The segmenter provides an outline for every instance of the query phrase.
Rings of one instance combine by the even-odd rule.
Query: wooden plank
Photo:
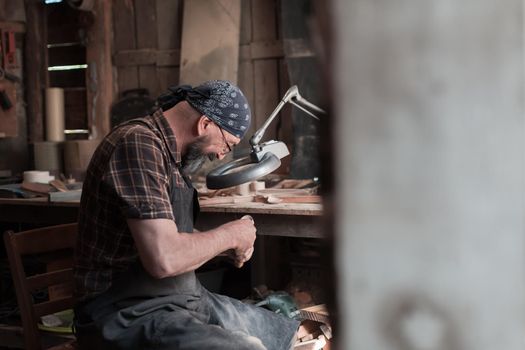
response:
[[[222,205],[223,211],[210,212],[210,208],[206,208],[208,211],[203,220],[198,220],[196,224],[196,228],[202,231],[212,229],[231,220],[239,219],[242,215],[249,214],[253,217],[257,228],[257,236],[275,236],[292,237],[315,238],[320,238],[324,237],[324,231],[321,225],[321,216],[313,215],[305,215],[297,216],[293,214],[287,215],[269,215],[266,213],[259,213],[251,209],[257,205],[271,207],[273,206],[260,203],[244,203],[242,207],[246,206],[249,210],[240,214],[237,207],[237,212],[233,211],[228,211],[227,205]],[[311,206],[321,206],[318,204],[277,204],[274,206],[279,206],[283,208],[287,206],[302,206],[306,207]],[[235,205],[228,205],[233,208]]]
[[[277,39],[277,19],[276,4],[274,0],[270,1],[266,0],[251,0],[252,10],[252,41],[256,42],[260,40]]]
[[[180,63],[180,49],[174,49],[170,50],[158,50],[157,52],[156,65],[159,67],[169,67],[167,66],[179,67]]]
[[[114,40],[113,44],[115,52],[126,49],[136,49],[135,24],[135,8],[132,0],[113,0],[113,18]]]
[[[252,111],[252,121],[244,139],[241,142],[234,152],[249,147],[249,137],[256,131],[254,112],[254,102],[255,98],[254,85],[254,73],[253,62],[251,59],[250,43],[252,40],[252,9],[251,0],[242,1],[241,14],[241,20],[239,58],[238,85],[247,99]]]
[[[308,203],[304,204],[288,203],[268,204],[256,202],[246,202],[248,203],[236,204],[222,204],[206,206],[202,208],[202,212],[215,213],[248,214],[261,214],[275,216],[287,215],[312,216],[322,216],[322,205],[315,203]]]
[[[239,48],[241,0],[187,0],[185,3],[181,50],[181,68],[180,79],[182,83],[194,85],[210,79],[225,79],[237,83]],[[200,40],[195,38],[205,38],[205,44]]]
[[[138,67],[124,67],[122,68],[117,68],[117,75],[118,89],[120,92],[131,89],[139,87],[138,76]]]
[[[33,291],[40,288],[52,286],[56,284],[60,284],[66,281],[73,281],[73,272],[72,268],[67,268],[59,270],[47,272],[33,276],[28,277],[26,281],[28,289],[31,291]]]
[[[151,48],[156,49],[158,44],[157,22],[156,17],[157,13],[155,0],[134,0],[136,12],[138,15],[135,17],[136,23],[137,49],[142,49]],[[154,96],[158,95],[160,91],[157,76],[157,71],[155,65],[150,64],[148,65],[139,66],[138,70],[139,80],[139,87],[148,89],[150,95]]]
[[[46,86],[47,70],[46,72],[47,63],[46,30],[47,26],[45,12],[45,6],[42,2],[30,0],[25,0],[27,21],[27,30],[25,38],[25,52],[30,54],[24,55],[25,59],[25,65],[26,75],[32,78],[26,80],[28,127],[28,142],[31,143],[45,140],[44,139],[43,100],[43,90]]]
[[[241,1],[241,20],[240,41],[240,45],[249,45],[252,41],[252,6],[250,0]]]
[[[151,96],[157,96],[160,92],[160,88],[157,77],[157,71],[156,66],[152,65],[146,66],[139,66],[139,84],[141,88],[146,88]]]
[[[183,1],[177,0],[157,0],[157,14],[158,48],[159,56],[157,56],[157,77],[159,93],[166,91],[169,86],[177,85],[179,81],[180,52],[182,27],[183,5]]]
[[[280,99],[279,92],[278,67],[278,63],[276,59],[254,60],[254,84],[255,102],[253,107],[255,119],[254,123],[257,130],[268,117],[276,106]],[[274,42],[277,38],[277,22],[276,1],[252,0],[252,24],[253,28],[252,39],[253,42]],[[276,121],[268,127],[263,140],[275,139],[276,135]],[[257,53],[259,51],[253,50]]]
[[[124,50],[116,52],[114,56],[113,62],[117,67],[130,66],[135,66],[151,64],[156,64],[157,58],[157,50],[153,49],[138,49],[136,50]]]
[[[75,303],[74,299],[71,297],[63,298],[45,302],[34,305],[34,309],[36,317],[39,317],[51,314],[56,312],[65,310],[74,307]]]
[[[113,44],[114,52],[118,52],[122,50],[132,50],[136,49],[135,24],[135,8],[132,0],[114,0],[113,3],[113,27],[114,37]],[[139,87],[138,70],[136,67],[118,68],[117,73],[118,91],[122,91]]]
[[[159,88],[161,93],[167,90],[170,86],[174,85],[178,85],[179,81],[179,67],[158,67],[157,70],[158,74],[158,78]]]
[[[134,0],[136,14],[135,18],[136,28],[136,39],[137,49],[150,48],[156,49],[158,44],[157,40],[158,36],[157,31],[157,25],[156,16],[157,18],[156,4],[156,0]]]
[[[250,51],[251,59],[256,59],[277,58],[281,58],[284,56],[283,45],[282,41],[276,40],[263,40],[255,42],[250,44]]]
[[[264,123],[276,106],[280,99],[278,88],[278,66],[276,60],[260,60],[254,62],[254,75],[255,97],[255,107],[253,113],[255,118],[254,123],[257,130]],[[276,139],[276,122],[274,121],[268,128],[262,140]]]
[[[241,62],[245,60],[267,59],[272,58],[280,58],[284,57],[283,42],[279,40],[268,39],[270,40],[263,40],[245,45],[240,45],[239,58]]]
[[[245,95],[252,110],[252,120],[249,128],[246,134],[247,136],[242,140],[240,145],[237,149],[241,149],[249,146],[248,140],[251,135],[256,131],[255,112],[254,108],[255,104],[254,76],[254,69],[253,64],[251,60],[247,60],[243,61],[240,61],[239,66],[238,81],[238,85]]]
[[[2,0],[0,3],[0,20],[7,20],[19,22],[26,22],[25,10],[24,9],[24,4],[22,1]]]
[[[127,67],[143,65],[154,65],[162,67],[171,66],[178,66],[180,61],[180,50],[176,49],[163,50],[149,49],[138,49],[136,50],[122,50],[115,53],[113,58],[114,64],[118,67]]]
[[[113,101],[113,70],[111,62],[111,48],[112,28],[111,24],[112,14],[112,2],[106,1],[96,1],[94,11],[97,15],[93,24],[88,32],[88,39],[90,43],[87,48],[86,53],[86,59],[88,63],[87,76],[87,97],[88,123],[91,130],[91,136],[96,139],[104,137],[110,131],[110,120],[108,112]]]
[[[181,41],[183,5],[183,2],[179,0],[156,0],[156,6],[157,28],[158,36],[157,40],[158,44],[158,49],[162,50],[175,49],[180,49]]]
[[[0,22],[0,30],[5,31],[11,31],[17,33],[25,33],[27,29],[26,28],[26,24],[24,23],[8,21],[4,21]]]
[[[221,204],[233,204],[253,202],[255,199],[255,195],[244,195],[242,196],[224,196],[209,198],[203,198],[199,199],[199,203],[201,207],[210,206]]]
[[[299,203],[297,204],[304,203],[322,203],[322,198],[318,195],[303,195],[299,196],[281,195],[260,195],[255,198],[255,201],[265,203],[271,204],[288,203]]]

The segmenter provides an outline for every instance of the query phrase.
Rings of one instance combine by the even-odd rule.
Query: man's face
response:
[[[198,171],[205,162],[207,157],[210,161],[217,159],[223,159],[227,154],[231,152],[233,147],[240,142],[240,139],[227,132],[223,131],[220,127],[211,120],[207,118],[203,122],[205,126],[203,135],[199,136],[195,141],[188,145],[186,152],[182,157],[182,165],[181,172],[185,175],[193,174]]]
[[[210,160],[214,160],[216,156],[215,153],[205,153],[204,149],[208,146],[209,142],[209,136],[201,136],[195,141],[188,145],[187,151],[182,157],[181,161],[182,161],[181,173],[186,176],[193,174],[199,170],[205,162],[206,158]]]

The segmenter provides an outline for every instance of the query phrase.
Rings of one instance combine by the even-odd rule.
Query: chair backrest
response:
[[[63,251],[71,249],[71,257],[75,242],[78,229],[76,223],[36,229],[20,232],[7,231],[4,235],[4,240],[14,285],[16,289],[17,300],[21,315],[24,338],[25,348],[29,350],[41,348],[38,325],[39,317],[74,307],[74,300],[72,295],[65,296],[52,300],[35,303],[31,293],[44,288],[68,283],[73,285],[73,275],[72,264],[66,268],[62,268],[58,270],[27,276],[22,261],[23,255],[35,255]]]

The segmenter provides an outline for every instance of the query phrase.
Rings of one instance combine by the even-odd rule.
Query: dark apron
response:
[[[75,309],[75,326],[78,342],[81,349],[134,349],[138,350],[157,349],[190,349],[201,350],[205,349],[288,350],[293,345],[298,322],[261,308],[248,305],[234,299],[209,292],[200,284],[193,271],[169,278],[157,279],[150,276],[138,260],[129,270],[118,278],[108,290],[89,302],[79,305]],[[176,224],[180,232],[193,232],[194,218],[198,212],[197,193],[186,178],[187,188],[179,188],[171,185],[171,201]]]

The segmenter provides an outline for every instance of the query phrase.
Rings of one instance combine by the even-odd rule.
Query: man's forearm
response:
[[[127,221],[133,236],[144,267],[153,277],[160,278],[177,275],[194,270],[220,253],[235,247],[235,240],[231,233],[221,227],[209,231],[190,233],[178,232],[176,225],[173,221],[165,219],[139,220],[132,219]]]

